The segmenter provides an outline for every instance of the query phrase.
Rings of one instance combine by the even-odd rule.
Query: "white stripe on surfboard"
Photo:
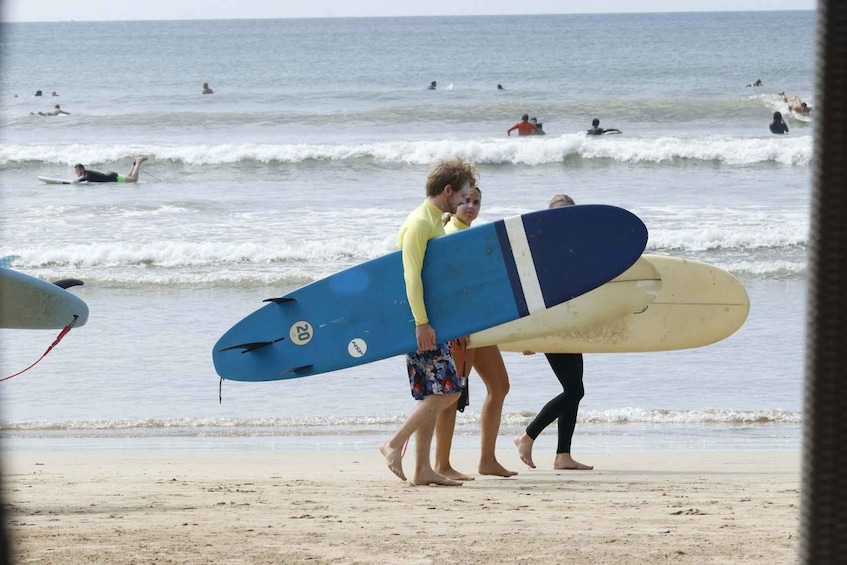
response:
[[[506,231],[512,250],[516,267],[523,291],[528,310],[530,314],[545,310],[546,306],[529,245],[521,217],[515,216],[504,220]]]

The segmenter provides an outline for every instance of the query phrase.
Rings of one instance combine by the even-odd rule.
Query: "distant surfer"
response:
[[[595,117],[592,121],[592,127],[587,131],[587,135],[592,135],[596,136],[603,135],[609,133],[621,133],[620,130],[614,128],[606,129],[599,127],[600,121]]]
[[[781,113],[778,111],[773,113],[773,122],[769,126],[771,133],[776,134],[785,134],[789,132],[789,129],[787,125],[784,121]]]
[[[524,114],[521,119],[521,121],[515,124],[507,130],[507,135],[510,136],[511,131],[518,130],[518,135],[521,136],[530,135],[534,134],[539,135],[543,134],[536,125],[532,124],[529,120],[529,114]]]
[[[763,86],[761,79],[756,79],[753,83],[747,84],[746,87],[759,87]]]
[[[536,127],[538,131],[537,132],[533,132],[533,135],[546,135],[546,131],[545,133],[543,129],[543,124],[538,122],[536,117],[532,117],[529,121],[530,123]]]
[[[203,87],[202,94],[206,95],[207,94],[214,94],[214,90],[210,88],[208,84],[208,83],[203,82]]]
[[[135,159],[129,172],[126,176],[113,172],[105,173],[93,170],[88,170],[81,164],[77,164],[73,167],[78,178],[72,182],[75,184],[83,182],[98,183],[108,183],[112,182],[121,183],[137,183],[141,164],[149,158],[141,156]]]
[[[37,97],[41,97],[42,96],[42,92],[41,90],[37,90],[33,96]]]
[[[56,91],[52,91],[51,94],[52,97],[58,97],[59,95]]]
[[[428,90],[437,90],[437,81],[433,80],[430,84],[428,88]]]
[[[782,97],[783,101],[787,103],[790,111],[799,114],[808,114],[812,112],[812,108],[808,106],[806,102],[801,101],[801,99],[797,96],[787,97],[783,91],[777,93]]]
[[[503,86],[501,86],[503,85],[498,83],[497,86],[497,90],[504,90]]]
[[[70,115],[70,113],[62,110],[59,104],[56,104],[53,109],[49,110],[46,112],[40,112],[36,113],[32,112],[30,114],[32,115],[49,116],[57,116],[63,114]]]

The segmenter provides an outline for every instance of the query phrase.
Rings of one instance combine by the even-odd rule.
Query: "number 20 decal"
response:
[[[293,324],[290,329],[290,338],[293,343],[297,345],[304,345],[310,342],[314,333],[313,328],[310,323],[303,321],[298,321]]]

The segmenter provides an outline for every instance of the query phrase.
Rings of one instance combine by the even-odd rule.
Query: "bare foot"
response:
[[[554,470],[592,470],[593,466],[583,464],[573,459],[569,453],[561,453],[556,455],[554,462]]]
[[[404,481],[407,479],[402,469],[402,449],[395,449],[389,446],[389,442],[386,442],[379,447],[380,451],[385,458],[389,469],[399,478]]]
[[[532,449],[534,440],[525,433],[527,432],[522,432],[514,438],[514,443],[518,451],[521,461],[523,462],[531,468],[536,468],[536,466],[533,462],[532,457]]]
[[[431,469],[423,471],[416,471],[416,472],[411,484],[422,486],[432,484],[446,486],[461,486],[463,482],[446,477],[438,473]]]
[[[474,480],[474,477],[467,475],[456,470],[452,466],[442,467],[436,466],[436,472],[448,478],[453,479],[459,481],[469,481]]]
[[[518,471],[512,471],[505,468],[498,462],[496,460],[487,464],[480,463],[478,470],[481,475],[490,475],[504,477],[511,477],[517,475]]]
[[[149,159],[147,156],[140,156],[135,159],[135,163],[140,164]]]

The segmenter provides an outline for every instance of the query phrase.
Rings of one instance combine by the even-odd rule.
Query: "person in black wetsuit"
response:
[[[784,134],[789,132],[787,125],[783,120],[783,118],[780,112],[776,111],[773,116],[773,122],[769,126],[771,133],[776,134]]]
[[[74,168],[76,174],[78,178],[73,181],[74,184],[85,182],[96,183],[108,183],[112,182],[121,183],[137,183],[141,163],[147,160],[147,157],[142,156],[135,159],[129,172],[126,176],[113,172],[104,173],[92,170],[88,170],[81,164],[76,164]]]
[[[587,135],[603,135],[606,130],[599,127],[599,119],[595,118],[592,121],[592,127],[587,131]]]
[[[521,460],[531,468],[536,467],[532,459],[532,448],[535,440],[545,428],[558,418],[558,444],[553,469],[566,470],[592,470],[593,466],[582,464],[571,457],[571,442],[576,423],[579,404],[584,395],[583,374],[583,354],[559,354],[549,353],[545,355],[553,371],[563,388],[563,392],[548,402],[523,432],[517,435],[514,440]],[[573,199],[567,195],[561,194],[556,196],[550,201],[549,208],[556,208],[575,204]],[[524,351],[526,355],[535,353],[531,351]]]

